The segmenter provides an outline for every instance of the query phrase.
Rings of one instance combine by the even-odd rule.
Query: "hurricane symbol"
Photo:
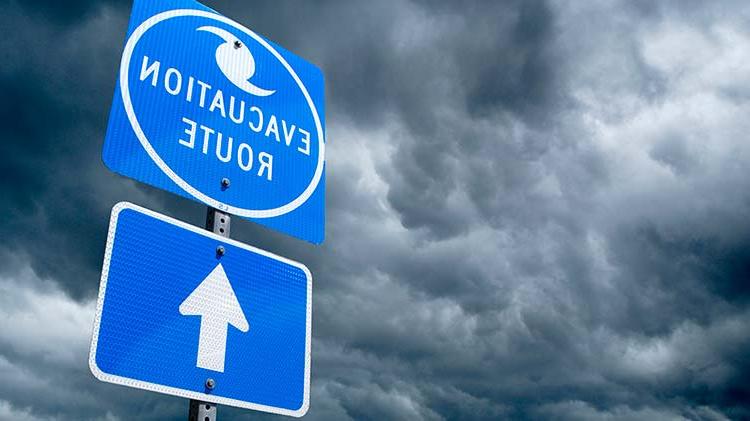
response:
[[[259,96],[268,96],[273,94],[276,90],[267,90],[252,84],[249,80],[255,73],[255,60],[250,50],[228,31],[212,26],[202,26],[196,30],[212,33],[222,38],[225,42],[218,46],[215,54],[217,65],[227,79],[239,88],[252,95]]]

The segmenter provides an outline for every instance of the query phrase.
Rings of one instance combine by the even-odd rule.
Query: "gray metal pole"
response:
[[[211,403],[204,402],[197,400],[191,399],[189,409],[189,421],[213,421],[217,420],[217,409],[215,404]]]
[[[231,216],[228,214],[213,208],[209,207],[207,211],[206,223],[205,228],[210,231],[224,237],[230,237]],[[189,421],[217,421],[217,405],[213,403],[204,402],[197,400],[191,399],[189,409]]]

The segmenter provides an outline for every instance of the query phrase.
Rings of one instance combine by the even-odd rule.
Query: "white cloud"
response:
[[[55,421],[60,420],[57,418],[37,417],[32,414],[30,410],[26,409],[19,409],[13,408],[9,402],[0,399],[0,419],[4,420],[23,421]]]
[[[87,354],[95,308],[95,301],[80,303],[73,300],[60,290],[54,282],[38,279],[30,268],[26,267],[13,278],[0,278],[0,345],[17,353],[35,356],[47,362],[63,364],[70,366],[76,364]]]
[[[637,421],[641,420],[662,421],[687,421],[687,419],[673,410],[665,409],[658,409],[647,407],[636,409],[621,405],[607,410],[598,409],[582,401],[568,401],[557,403],[544,405],[539,408],[537,414],[544,418],[552,418],[560,420],[575,420],[586,421],[590,420],[617,421]]]

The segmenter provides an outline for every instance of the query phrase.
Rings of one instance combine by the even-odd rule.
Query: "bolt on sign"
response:
[[[323,74],[317,67],[239,24],[192,0],[160,1],[135,0],[132,12],[103,150],[103,162],[115,172],[194,200],[228,213],[244,217],[287,234],[318,244],[324,240],[325,137]]]

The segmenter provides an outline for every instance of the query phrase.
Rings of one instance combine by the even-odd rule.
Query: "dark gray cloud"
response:
[[[565,4],[541,1],[461,2],[297,2],[206,2],[210,5],[323,67],[327,83],[328,174],[326,243],[318,248],[237,219],[232,230],[236,238],[307,263],[315,276],[311,419],[735,419],[749,418],[750,292],[750,161],[747,74],[750,9],[743,3],[614,1]],[[99,158],[129,11],[127,2],[15,2],[5,2],[0,43],[0,119],[4,127],[0,151],[0,373],[6,381],[0,385],[0,419],[185,419],[186,401],[99,383],[86,368],[87,346],[109,211],[114,203],[126,199],[200,226],[205,208],[107,172]],[[247,412],[221,407],[221,419],[243,419]]]

